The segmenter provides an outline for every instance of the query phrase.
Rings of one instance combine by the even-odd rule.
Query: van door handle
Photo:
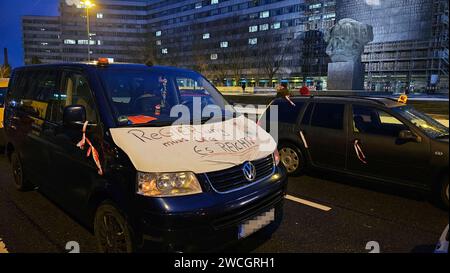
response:
[[[360,145],[360,140],[356,139],[354,141],[354,146],[355,152],[358,158],[362,163],[367,164],[366,157]]]

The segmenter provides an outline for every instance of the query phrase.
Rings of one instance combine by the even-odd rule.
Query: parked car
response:
[[[5,143],[3,125],[4,107],[4,101],[6,92],[8,85],[8,80],[6,79],[0,79],[0,148],[1,150]]]
[[[442,203],[447,207],[449,203],[449,178],[448,174],[449,152],[449,132],[448,128],[412,107],[392,99],[384,98],[340,96],[316,96],[314,97],[293,97],[289,100],[281,98],[275,100],[270,104],[278,106],[278,119],[270,118],[270,111],[267,111],[259,122],[268,125],[266,129],[275,128],[273,122],[277,122],[278,144],[281,160],[290,175],[299,175],[308,168],[321,170],[334,171],[359,178],[397,184],[437,194]]]
[[[244,238],[268,225],[275,227],[281,220],[283,200],[286,192],[287,178],[283,167],[279,167],[275,141],[263,130],[257,126],[247,128],[251,134],[256,130],[267,137],[264,149],[259,138],[248,139],[243,133],[241,137],[228,133],[233,131],[244,132],[244,124],[252,124],[245,117],[227,109],[228,104],[219,92],[201,75],[193,71],[167,67],[124,64],[111,64],[102,58],[95,64],[63,64],[30,66],[14,69],[6,99],[5,126],[7,141],[7,154],[11,163],[16,187],[21,190],[37,187],[47,196],[88,227],[93,228],[100,250],[107,252],[130,252],[141,248],[148,241],[160,243],[167,251],[185,251],[211,249]],[[188,82],[209,99],[202,100],[202,107],[216,107],[221,113],[220,117],[204,117],[199,124],[172,124],[176,120],[169,112],[179,105],[193,111],[193,104],[186,93],[180,96],[180,84]],[[218,126],[215,130],[204,130],[205,125]],[[201,138],[189,138],[189,133],[199,133]],[[225,134],[228,139],[220,139]]]

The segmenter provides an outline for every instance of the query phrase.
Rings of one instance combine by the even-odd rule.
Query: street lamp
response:
[[[91,53],[90,48],[90,42],[91,40],[90,27],[89,10],[95,6],[96,5],[89,0],[86,0],[81,2],[81,4],[85,6],[84,7],[86,11],[86,15],[87,31],[88,38],[87,42],[88,54],[88,62],[90,62],[90,57]]]

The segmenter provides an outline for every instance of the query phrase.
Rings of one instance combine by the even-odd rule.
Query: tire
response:
[[[296,176],[302,174],[306,168],[306,163],[305,158],[302,152],[296,145],[289,143],[281,143],[279,146],[280,161],[284,166],[288,174],[289,175]]]
[[[20,156],[17,152],[13,151],[11,155],[11,166],[14,180],[14,184],[17,190],[22,191],[26,191],[32,188],[30,183],[29,182],[26,178],[26,176],[24,172],[23,165]]]
[[[440,194],[440,202],[443,207],[447,209],[449,208],[449,177],[447,174],[443,179],[441,183]]]
[[[126,217],[111,201],[105,201],[97,208],[94,219],[94,232],[97,242],[98,250],[103,253],[131,253],[136,251],[136,246],[134,233],[133,229],[128,222]]]

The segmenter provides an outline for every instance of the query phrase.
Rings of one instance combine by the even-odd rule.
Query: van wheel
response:
[[[94,220],[94,233],[96,238],[99,251],[106,253],[131,253],[135,251],[134,234],[133,230],[127,221],[123,213],[114,205],[110,202],[106,201],[99,206],[96,212]]]
[[[306,162],[302,153],[300,149],[296,146],[292,144],[288,143],[282,143],[279,147],[280,160],[286,169],[288,173],[288,175],[299,175],[305,170],[306,166]]]
[[[449,207],[449,177],[447,174],[442,181],[441,186],[440,196],[441,202],[444,207],[448,209]]]
[[[21,159],[18,153],[14,151],[11,155],[11,166],[13,174],[14,182],[14,184],[17,190],[21,191],[25,191],[30,189],[31,187],[30,183],[26,180]]]

